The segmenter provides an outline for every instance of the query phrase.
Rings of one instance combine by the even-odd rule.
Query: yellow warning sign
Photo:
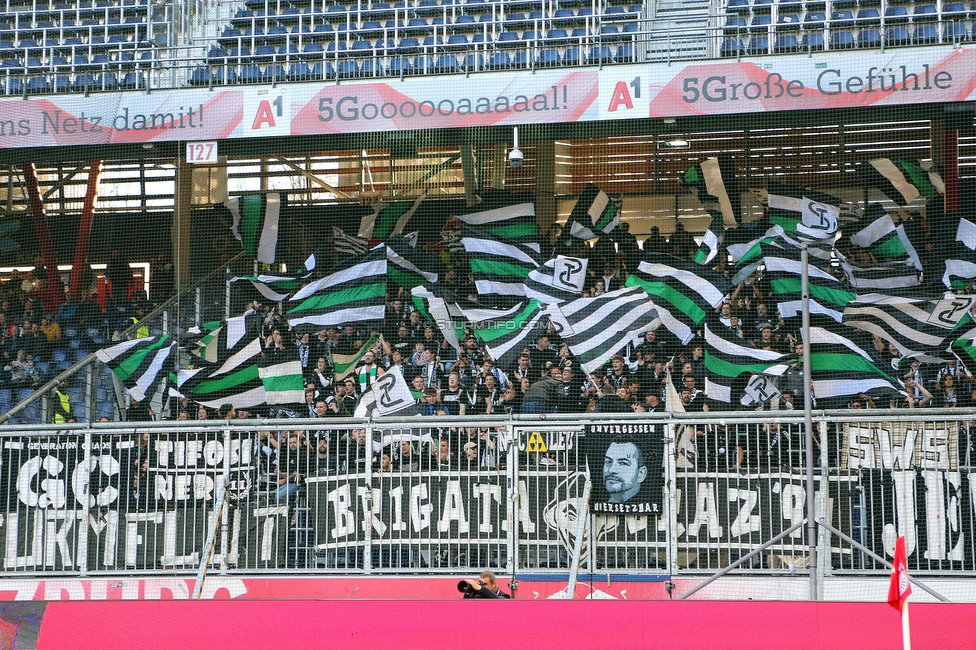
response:
[[[531,432],[527,443],[526,450],[528,452],[547,452],[548,448],[540,432]]]

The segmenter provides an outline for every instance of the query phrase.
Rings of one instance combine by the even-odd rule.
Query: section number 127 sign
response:
[[[211,142],[186,142],[186,162],[192,164],[210,164],[218,162],[218,149],[216,140]]]

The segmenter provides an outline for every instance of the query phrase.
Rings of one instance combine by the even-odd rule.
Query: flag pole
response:
[[[909,621],[909,602],[907,599],[902,603],[901,614],[903,645],[903,650],[911,650],[910,628]]]
[[[814,454],[813,449],[812,400],[812,380],[810,356],[809,270],[809,257],[808,244],[804,241],[801,245],[801,286],[802,318],[801,325],[803,346],[802,350],[803,376],[805,384],[804,391],[804,412],[806,459],[806,496],[809,563],[809,599],[816,602],[818,593],[817,578],[818,563],[817,552],[817,526],[815,514],[815,486],[813,474]]]

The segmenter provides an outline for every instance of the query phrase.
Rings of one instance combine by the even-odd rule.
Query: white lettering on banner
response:
[[[125,560],[126,566],[136,566],[138,563],[138,553],[139,547],[144,542],[143,537],[139,532],[139,527],[140,523],[162,524],[163,520],[163,513],[157,512],[152,513],[126,513],[126,533]]]
[[[30,540],[30,555],[18,556],[19,538],[18,524],[19,520],[19,513],[9,513],[6,521],[7,529],[4,568],[10,569],[35,566],[40,565],[44,548],[43,544],[44,514],[42,510],[38,509],[30,513],[33,518],[33,533]]]
[[[156,456],[156,466],[161,469],[174,468],[196,468],[202,465],[211,468],[218,468],[223,466],[226,452],[223,441],[215,439],[205,441],[199,440],[176,440],[158,439],[154,441]],[[246,439],[240,438],[232,438],[229,445],[230,465],[234,467],[251,464],[251,448]]]
[[[332,505],[334,511],[335,527],[330,530],[330,534],[331,538],[336,539],[354,534],[356,530],[356,525],[354,513],[351,509],[351,501],[352,501],[350,484],[347,483],[328,493],[327,498]]]
[[[391,509],[393,520],[390,525],[390,529],[395,532],[407,531],[407,525],[403,518],[403,495],[404,493],[402,485],[398,485],[389,491],[388,495],[392,504]]]
[[[76,499],[81,505],[85,505],[83,498],[88,501],[88,507],[99,506],[106,506],[114,502],[118,498],[119,492],[118,488],[111,486],[107,486],[97,495],[93,496],[89,494],[89,487],[92,473],[98,469],[105,477],[117,476],[121,468],[120,462],[109,454],[98,456],[92,456],[83,460],[77,464],[72,475],[72,489]]]
[[[727,501],[734,503],[742,500],[743,504],[735,519],[730,525],[729,532],[730,536],[735,537],[754,532],[759,532],[761,524],[759,516],[752,518],[752,513],[759,500],[759,492],[732,488],[728,488],[727,493]]]
[[[411,487],[410,494],[410,516],[413,529],[413,532],[418,533],[428,528],[431,524],[431,514],[433,510],[433,506],[430,502],[422,503],[422,501],[428,499],[428,487],[424,482]]]
[[[184,566],[189,565],[194,567],[200,563],[200,553],[195,551],[188,555],[177,555],[177,525],[179,520],[177,511],[173,510],[167,510],[164,514],[163,520],[164,532],[163,554],[160,558],[160,564],[164,566]]]
[[[688,537],[698,537],[701,526],[705,526],[709,537],[714,538],[721,538],[724,530],[720,523],[718,514],[714,483],[698,483],[696,498],[695,516],[686,533]]]
[[[260,521],[263,516],[264,520],[260,525],[261,533],[261,546],[259,560],[261,562],[268,562],[273,560],[275,555],[275,531],[278,517],[286,518],[288,511],[287,505],[283,505],[266,508],[258,508],[253,511],[253,516]]]
[[[848,424],[844,426],[844,452],[841,465],[843,469],[876,469],[899,470],[919,469],[938,470],[952,470],[958,467],[957,453],[958,425],[954,423],[914,423],[893,422],[882,425]]]
[[[470,531],[470,527],[464,507],[464,498],[461,491],[461,485],[460,481],[448,480],[444,497],[444,506],[440,521],[438,523],[438,528],[439,532],[446,532],[450,530],[450,521],[458,521],[458,530],[460,534],[468,534]]]
[[[536,528],[536,523],[532,520],[530,508],[531,504],[528,495],[528,487],[525,481],[518,481],[518,495],[517,499],[518,511],[517,520],[524,534],[531,534],[535,532]],[[507,519],[502,525],[503,531],[509,531],[509,526]]]
[[[20,499],[26,506],[45,508],[49,507],[60,508],[66,506],[67,496],[67,489],[64,481],[56,478],[50,478],[58,476],[64,468],[64,464],[57,458],[53,456],[37,457],[30,458],[20,469],[17,478],[17,491]],[[39,484],[40,492],[35,492],[32,488],[32,482],[42,471],[46,472],[49,478],[43,478]]]
[[[912,471],[892,471],[891,476],[893,481],[895,514],[896,524],[885,523],[883,531],[883,542],[885,551],[889,557],[893,557],[897,538],[901,536],[905,536],[906,555],[911,556],[915,551],[917,544],[917,537],[916,528],[917,514],[915,506],[915,487],[916,473]]]
[[[781,494],[781,510],[783,518],[788,521],[790,526],[803,520],[804,516],[806,491],[804,487],[796,484],[783,484],[776,482],[772,487],[771,491],[775,494]],[[802,538],[804,531],[799,528],[791,533],[790,537],[795,538]]]
[[[885,469],[893,470],[897,469],[906,470],[912,467],[912,461],[914,454],[916,436],[918,432],[915,428],[910,427],[906,429],[904,443],[898,447],[893,444],[891,429],[882,426],[878,431],[878,443],[880,447],[882,466]]]
[[[45,566],[54,568],[56,564],[56,552],[60,554],[64,568],[71,568],[73,564],[67,536],[76,518],[81,518],[83,514],[72,511],[66,511],[46,510],[45,553]],[[64,522],[59,525],[59,521]]]
[[[491,521],[492,508],[491,505],[493,501],[501,505],[501,486],[494,484],[483,484],[474,484],[473,488],[481,510],[482,515],[478,533],[483,533],[490,534],[494,531]]]
[[[372,527],[379,537],[383,536],[387,529],[386,525],[378,515],[382,510],[382,492],[380,488],[367,488],[367,486],[361,485],[357,487],[357,494],[360,498],[362,503],[363,512],[370,512]],[[364,533],[369,534],[368,526],[370,522],[364,520],[361,527]]]

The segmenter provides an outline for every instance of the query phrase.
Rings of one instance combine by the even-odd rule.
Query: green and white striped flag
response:
[[[295,294],[288,303],[287,318],[292,327],[310,331],[346,323],[373,323],[383,320],[385,313],[387,286],[387,259],[385,247],[378,247],[365,254],[345,261],[337,266],[326,276],[307,285]]]
[[[784,318],[792,318],[802,314],[801,282],[802,278],[801,250],[793,247],[781,248],[763,244],[762,249],[766,275],[770,282],[772,293],[776,298],[780,315]],[[815,263],[815,259],[812,255],[808,266],[809,288],[809,309],[811,314],[823,314],[841,323],[844,307],[858,296],[844,289],[839,280]]]
[[[165,382],[169,371],[167,366],[169,358],[177,343],[165,334],[160,336],[129,340],[110,347],[96,351],[96,356],[111,369],[120,380],[134,399],[142,402],[147,396],[151,397],[159,388],[159,382]]]
[[[811,325],[809,340],[804,342],[810,349],[811,376],[814,395],[817,400],[840,398],[848,398],[864,393],[875,396],[906,395],[903,383],[877,367],[869,354],[848,338],[821,325]]]
[[[538,241],[539,235],[534,203],[526,202],[494,207],[487,207],[477,212],[456,215],[460,222],[476,228],[497,238],[519,243],[531,247],[537,254],[540,249]],[[507,194],[497,200],[503,200],[509,198]],[[491,200],[490,205],[498,202]]]
[[[588,183],[568,218],[560,239],[566,244],[570,243],[572,238],[583,240],[595,239],[602,235],[611,233],[619,224],[619,209],[616,203],[603,191],[593,183]]]
[[[262,359],[258,365],[258,373],[266,395],[265,403],[269,405],[297,404],[304,401],[304,380],[301,362],[295,358],[290,360],[284,361]]]
[[[714,260],[718,253],[724,238],[724,229],[721,214],[715,214],[708,228],[703,235],[701,243],[693,261],[699,264],[709,264]]]
[[[235,238],[241,242],[246,252],[259,262],[270,264],[282,261],[283,247],[279,246],[281,213],[284,203],[283,196],[275,192],[265,194],[250,194],[232,198],[224,203],[233,216],[232,232]]]
[[[377,205],[373,213],[364,217],[361,221],[357,237],[366,241],[375,240],[384,240],[389,237],[402,234],[411,218],[415,215],[426,195],[424,193],[413,201],[399,201],[391,203],[382,203]]]
[[[863,294],[844,308],[842,324],[866,331],[894,345],[904,357],[924,354],[938,357],[952,340],[958,338],[957,330],[971,323],[970,311],[976,300],[976,296],[963,296],[947,294],[941,299],[914,298],[881,294]]]
[[[333,367],[334,377],[336,382],[343,380],[346,376],[350,375],[368,350],[372,349],[377,344],[378,336],[374,333],[363,345],[359,350],[352,354],[340,354],[333,351],[331,355]]]
[[[464,310],[466,315],[477,337],[484,342],[486,349],[494,360],[497,367],[504,369],[510,368],[515,363],[521,350],[535,341],[537,336],[545,331],[543,325],[546,312],[543,305],[537,300],[531,299],[520,304],[496,318],[483,318],[486,314],[480,310],[474,311]]]
[[[423,250],[414,248],[405,237],[398,235],[389,238],[384,244],[388,261],[387,271],[390,279],[397,285],[404,289],[409,290],[417,286],[437,283],[441,266],[441,261]]]
[[[866,216],[851,228],[849,237],[850,243],[858,248],[867,250],[877,258],[885,260],[907,260],[920,271],[922,266],[918,253],[908,237],[903,225],[896,226],[890,215],[883,213],[880,204],[870,204]]]
[[[908,261],[881,263],[862,265],[854,264],[839,251],[835,249],[834,253],[852,288],[867,291],[886,291],[916,286],[920,283],[919,270]]]
[[[531,271],[535,270],[542,262],[539,253],[531,247],[462,223],[461,230],[463,244],[479,295],[485,297],[502,298],[525,295],[525,282]]]
[[[782,354],[745,345],[743,340],[733,335],[732,330],[717,322],[717,318],[713,313],[705,324],[705,393],[707,397],[725,403],[738,402],[747,382],[738,379],[743,375],[747,377],[758,374],[781,375],[788,369],[789,355]],[[738,384],[739,390],[733,395],[733,387]]]
[[[918,197],[926,197],[945,193],[945,186],[943,180],[933,165],[929,162],[900,158],[881,158],[857,164],[855,169],[867,185],[877,188],[886,196],[899,205],[906,206],[912,203]]]
[[[696,194],[706,212],[714,216],[718,214],[722,216],[723,224],[727,227],[735,227],[742,221],[741,196],[732,154],[724,153],[719,156],[707,159],[701,163],[690,168],[682,175],[681,181],[682,185]]]
[[[447,290],[433,284],[430,288],[418,286],[411,289],[411,300],[414,305],[421,315],[421,321],[432,323],[454,349],[460,351],[460,344],[463,338],[465,327],[467,322],[463,312],[457,304],[457,298]]]
[[[209,332],[196,341],[196,349],[189,350],[191,354],[209,363],[222,363],[245,348],[261,335],[261,317],[253,313],[211,323],[205,323],[204,327]]]
[[[666,255],[655,255],[652,260],[641,262],[636,272],[627,277],[625,286],[640,286],[651,296],[663,325],[685,345],[694,338],[696,330],[704,321],[707,315],[719,306],[731,291],[731,284],[724,276],[707,267]]]

